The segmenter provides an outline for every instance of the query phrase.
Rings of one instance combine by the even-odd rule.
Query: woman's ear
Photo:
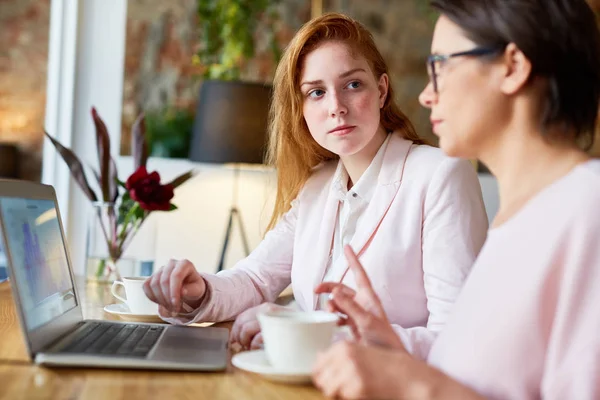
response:
[[[502,61],[504,65],[504,74],[501,85],[501,89],[504,94],[510,95],[515,93],[525,86],[531,75],[532,67],[530,60],[525,55],[514,43],[511,43],[506,46]]]
[[[378,87],[380,95],[379,96],[380,105],[380,110],[384,105],[388,94],[389,82],[389,78],[387,74],[383,73],[379,79]]]

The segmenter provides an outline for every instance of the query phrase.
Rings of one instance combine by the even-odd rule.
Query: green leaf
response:
[[[170,207],[168,211],[173,211],[178,209],[178,207],[176,205],[172,204],[170,204]]]
[[[117,224],[122,225],[125,221],[125,217],[133,207],[136,203],[131,198],[128,191],[125,191],[121,199],[121,203],[119,204]]]
[[[144,218],[147,212],[141,207],[139,206],[137,207],[136,207],[134,211],[134,215],[133,215],[135,219],[140,219]]]
[[[99,200],[91,188],[86,178],[83,166],[78,157],[69,149],[64,146],[45,131],[45,135],[49,138],[52,143],[67,165],[73,178],[90,201],[95,202]]]
[[[197,0],[197,12],[201,29],[200,40],[200,45],[197,55],[205,69],[203,75],[206,79],[239,80],[241,76],[241,69],[249,58],[255,57],[255,35],[257,24],[264,24],[272,34],[274,27],[273,21],[279,18],[276,8],[281,0]],[[278,43],[274,42],[270,45],[275,61],[279,61],[281,54]],[[227,60],[233,60],[232,64]]]
[[[176,158],[187,158],[189,155],[190,142],[192,134],[194,121],[194,112],[184,108],[172,107],[168,107],[164,109],[155,111],[150,111],[145,114],[146,138],[148,145],[149,153],[153,156]]]

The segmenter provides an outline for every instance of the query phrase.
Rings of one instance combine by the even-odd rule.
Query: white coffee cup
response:
[[[335,314],[322,311],[316,311],[306,312],[289,310],[276,310],[267,312],[258,315],[267,358],[271,365],[282,370],[310,372],[316,360],[318,353],[328,348],[331,344],[339,317]]]
[[[155,303],[148,299],[143,289],[143,285],[147,277],[125,277],[120,281],[114,281],[111,290],[112,295],[127,305],[132,313],[143,315],[154,315],[158,314],[158,304]],[[117,289],[121,284],[125,289],[126,298],[121,297],[120,295],[116,293]]]

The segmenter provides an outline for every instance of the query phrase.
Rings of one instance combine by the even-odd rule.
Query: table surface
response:
[[[179,372],[105,369],[70,369],[41,367],[32,364],[28,357],[15,308],[9,282],[0,283],[0,398],[15,399],[104,399],[195,399],[322,399],[321,395],[312,385],[289,385],[267,381],[258,375],[247,373],[232,367],[230,361],[225,372],[212,373],[200,372]],[[86,284],[83,280],[79,280],[78,285],[84,317],[88,319],[116,319],[117,317],[104,312],[103,306],[114,302],[110,292],[110,286],[103,284]],[[230,327],[231,323],[219,325]]]

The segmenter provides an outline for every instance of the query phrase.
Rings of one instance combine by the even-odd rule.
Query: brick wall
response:
[[[128,19],[122,149],[126,154],[129,150],[129,129],[137,114],[143,109],[158,108],[168,104],[176,104],[183,107],[194,107],[200,82],[197,76],[200,71],[190,63],[198,41],[193,28],[197,22],[194,14],[195,0],[175,0],[165,4],[160,0],[145,0],[128,3]],[[402,108],[413,120],[419,132],[435,142],[435,137],[431,134],[427,113],[415,100],[427,81],[423,61],[429,52],[433,19],[427,13],[419,0],[392,1],[388,0],[356,0],[334,1],[324,1],[324,11],[342,11],[363,22],[374,34],[378,46],[388,61],[396,94]],[[301,0],[282,0],[280,7],[281,22],[278,26],[277,36],[283,48],[298,28],[310,18],[310,2]],[[257,47],[257,57],[248,64],[243,73],[243,79],[254,81],[269,81],[272,77],[275,66],[266,47],[266,40],[259,41]],[[257,38],[265,37],[258,31]],[[403,16],[401,24],[397,16]]]
[[[427,78],[424,60],[429,56],[432,33],[436,17],[426,8],[426,2],[419,0],[406,0],[402,1],[386,0],[345,0],[343,1],[331,1],[324,6],[325,11],[340,11],[362,22],[373,34],[377,45],[388,64],[390,74],[396,97],[403,112],[407,114],[415,126],[419,134],[437,144],[437,138],[432,134],[429,119],[429,112],[420,105],[416,99],[427,83]]]
[[[192,64],[192,58],[197,49],[199,38],[197,30],[196,0],[139,0],[128,2],[128,17],[124,92],[121,148],[124,153],[130,153],[130,139],[129,130],[136,117],[142,110],[157,109],[170,105],[186,108],[194,108],[201,81],[200,77],[202,70]],[[283,47],[290,40],[294,33],[310,16],[310,3],[303,0],[283,0],[279,8],[281,19],[277,29],[277,37]],[[271,80],[275,66],[268,48],[264,32],[256,33],[257,40],[256,57],[247,64],[241,73],[244,80],[266,82]]]
[[[45,110],[45,94],[47,71],[49,16],[50,0],[0,0],[0,142],[14,142],[20,146],[20,176],[26,179],[40,180],[42,140]]]
[[[128,2],[128,11],[123,106],[123,122],[122,149],[126,154],[129,150],[129,129],[136,115],[144,109],[157,108],[170,104],[190,108],[194,106],[200,81],[197,77],[200,71],[190,63],[197,45],[195,0],[137,0]],[[21,149],[21,176],[27,179],[39,180],[41,165],[42,132],[44,119],[50,0],[0,0],[0,142],[17,142]],[[402,108],[412,119],[420,133],[432,139],[427,112],[420,107],[416,99],[426,82],[423,60],[428,53],[433,23],[432,16],[428,14],[423,0],[324,0],[324,11],[342,11],[362,21],[373,33],[380,49],[388,61],[397,97]],[[282,0],[280,7],[282,19],[278,26],[278,40],[284,46],[298,29],[310,17],[310,0]],[[266,46],[266,40],[258,43],[258,56],[246,66],[243,75],[246,80],[267,81],[272,77],[274,66]],[[600,0],[590,0],[595,8],[600,10]],[[600,140],[594,153],[600,155]],[[257,37],[265,37],[259,31]]]

